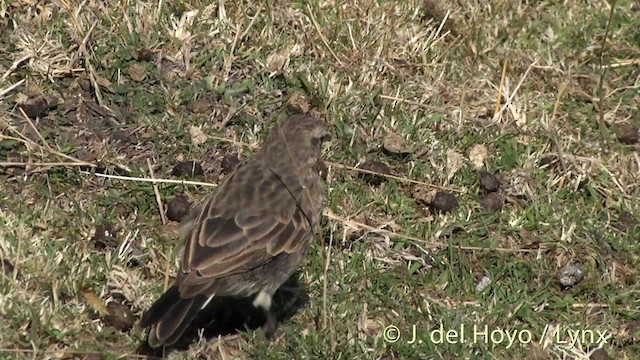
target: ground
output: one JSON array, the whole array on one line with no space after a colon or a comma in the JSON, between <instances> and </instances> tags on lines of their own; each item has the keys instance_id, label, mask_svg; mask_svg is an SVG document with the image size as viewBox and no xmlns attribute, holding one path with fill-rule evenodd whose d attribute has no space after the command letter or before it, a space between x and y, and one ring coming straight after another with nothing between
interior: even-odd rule
<instances>
[{"instance_id":1,"label":"ground","mask_svg":"<svg viewBox=\"0 0 640 360\"><path fill-rule=\"evenodd\" d=\"M292 358L363 359L636 359L640 351L640 226L638 130L640 123L640 2L598 1L466 2L338 0L301 2L217 1L4 1L0 1L0 259L0 359L142 358L146 332L136 325L141 315L172 281L180 252L177 199L193 203L212 191L237 160L251 156L275 121L288 113L307 112L330 124L334 135L325 150L327 202L321 233L296 278L306 300L283 321L274 340L267 340L258 329L196 342L183 349L164 353L171 359L288 359ZM358 167L385 173L375 176Z\"/></svg>"}]
</instances>

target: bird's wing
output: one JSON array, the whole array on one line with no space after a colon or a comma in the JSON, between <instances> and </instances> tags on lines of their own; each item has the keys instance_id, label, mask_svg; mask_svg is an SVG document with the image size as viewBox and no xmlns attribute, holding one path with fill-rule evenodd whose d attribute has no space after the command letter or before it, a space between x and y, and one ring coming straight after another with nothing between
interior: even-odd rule
<instances>
[{"instance_id":1,"label":"bird's wing","mask_svg":"<svg viewBox=\"0 0 640 360\"><path fill-rule=\"evenodd\" d=\"M215 195L200 205L198 214L184 231L186 246L181 267L182 273L178 280L181 291L184 295L206 289L204 285L215 279L248 271L263 264L280 253L293 253L299 251L312 232L311 225L292 195L291 191L305 191L301 187L297 189L287 189L282 183L277 175L265 168L241 167L219 188Z\"/></svg>"}]
</instances>

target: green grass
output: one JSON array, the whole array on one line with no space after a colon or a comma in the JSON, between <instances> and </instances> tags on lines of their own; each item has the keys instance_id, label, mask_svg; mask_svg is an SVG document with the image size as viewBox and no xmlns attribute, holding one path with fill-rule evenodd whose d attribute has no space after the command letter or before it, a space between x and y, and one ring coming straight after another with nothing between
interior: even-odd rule
<instances>
[{"instance_id":1,"label":"green grass","mask_svg":"<svg viewBox=\"0 0 640 360\"><path fill-rule=\"evenodd\" d=\"M150 178L148 160L157 178L173 179L172 168L182 160L198 160L206 173L196 180L216 184L224 177L220 164L226 153L249 157L277 118L302 109L330 123L335 134L325 157L330 162L322 234L298 277L310 300L281 325L277 339L271 343L253 330L169 354L170 358L350 359L588 359L595 343L572 343L570 330L609 334L603 348L614 359L635 359L640 351L639 227L619 219L629 213L638 220L638 145L618 142L615 131L619 124L638 125L638 5L626 0L613 3L613 14L606 2L488 2L447 3L338 0L333 2L222 3L178 2L93 3L0 2L0 130L0 257L14 263L16 271L0 277L0 359L55 358L98 351L107 359L134 358L145 339L144 328L116 329L105 320L104 307L113 299L128 306L137 320L174 276L180 247L175 223L162 224L152 183L97 177L98 172ZM480 204L484 195L472 157L479 146L487 151L480 168L498 174L504 206L500 213L486 214ZM432 197L438 187L454 192L460 205L449 213L436 212L415 196L417 187ZM182 193L194 202L214 189L206 186L162 183L157 190L164 204ZM371 186L352 168L368 160L388 163L395 177ZM383 139L389 131L401 135L415 151L404 158L383 151ZM117 228L116 247L97 248L92 240L96 226L106 222ZM568 289L559 285L560 274L568 264L580 264L586 276ZM473 326L499 334L519 334L528 343L473 338ZM44 98L45 110L30 124L20 112L21 104ZM430 335L465 328L464 341L433 342ZM392 344L383 337L390 325L398 328L401 338ZM100 166L86 173L73 164L75 158ZM415 327L422 343L408 343ZM195 127L207 136L205 142L196 141ZM491 282L479 292L476 287L484 276ZM438 33L447 10L451 16Z\"/></svg>"}]
</instances>

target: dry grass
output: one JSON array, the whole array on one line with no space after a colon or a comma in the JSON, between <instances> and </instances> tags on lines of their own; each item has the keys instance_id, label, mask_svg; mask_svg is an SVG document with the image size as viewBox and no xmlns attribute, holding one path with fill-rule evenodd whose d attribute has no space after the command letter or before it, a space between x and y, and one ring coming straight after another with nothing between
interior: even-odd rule
<instances>
[{"instance_id":1,"label":"dry grass","mask_svg":"<svg viewBox=\"0 0 640 360\"><path fill-rule=\"evenodd\" d=\"M270 343L253 330L206 343L202 340L168 356L175 359L408 358L588 359L597 341L572 342L568 329L607 332L603 349L614 359L635 359L640 352L639 189L640 160L637 141L619 142L620 127L640 125L640 59L637 2L440 2L426 1L380 2L357 0L298 2L166 2L30 1L0 2L0 195L0 256L15 266L0 279L0 358L81 358L139 358L146 333L136 326L119 330L108 319L110 301L126 304L136 320L174 276L179 248L175 223L162 218L168 201L182 193L195 202L225 175L220 162L229 155L249 156L274 120L294 111L310 112L332 124L336 134L328 151L327 206L323 234L298 278L310 300L283 323L278 338ZM532 334L531 344L474 341L468 331L464 341L436 344L427 335L442 324L443 330L477 326ZM482 169L498 174L504 206L500 213L484 213L477 171ZM384 162L392 169L379 186L367 184L357 166L371 160ZM459 207L444 215L425 205L443 188L457 196ZM190 181L174 178L171 170L179 161L200 161L206 174ZM384 152L384 137L394 132L413 149L407 156ZM117 234L109 246L97 245L93 235L100 224L112 224ZM571 288L558 283L568 266L577 264L586 276ZM386 342L382 333L391 324L403 335L396 343ZM407 344L413 324L423 336L420 344Z\"/></svg>"}]
</instances>

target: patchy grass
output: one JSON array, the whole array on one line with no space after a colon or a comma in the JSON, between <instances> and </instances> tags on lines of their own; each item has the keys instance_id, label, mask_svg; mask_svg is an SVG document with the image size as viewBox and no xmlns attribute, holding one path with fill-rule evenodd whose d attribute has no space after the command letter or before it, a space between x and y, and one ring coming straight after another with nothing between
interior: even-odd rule
<instances>
[{"instance_id":1,"label":"patchy grass","mask_svg":"<svg viewBox=\"0 0 640 360\"><path fill-rule=\"evenodd\" d=\"M435 358L604 359L592 351L600 345L614 359L635 359L640 351L640 245L637 128L640 124L639 59L640 25L637 2L477 2L387 1L237 2L38 2L22 1L0 2L0 160L0 258L5 260L0 277L0 358L139 358L146 333L134 324L175 274L179 245L174 221L163 224L158 205L184 194L193 202L213 189L204 185L145 182L99 177L101 173L146 178L175 179L171 169L182 160L198 160L205 172L195 180L215 184L225 175L221 165L227 156L249 157L274 120L290 112L309 112L333 125L335 135L327 154L327 211L322 234L296 280L305 287L308 301L284 321L276 341L269 342L252 330L208 342L201 341L167 355L172 359L228 358L351 358L392 359ZM495 172L500 180L501 212L487 214L477 171ZM388 164L393 176L374 186L355 168L367 160ZM436 191L444 189L456 195L458 206L446 213L431 205ZM410 154L393 154L383 140L392 133L399 135ZM129 318L114 320L114 303L132 311ZM440 330L451 331L449 341L437 341ZM394 343L386 338L397 330L401 338ZM413 328L420 337L410 344Z\"/></svg>"}]
</instances>

